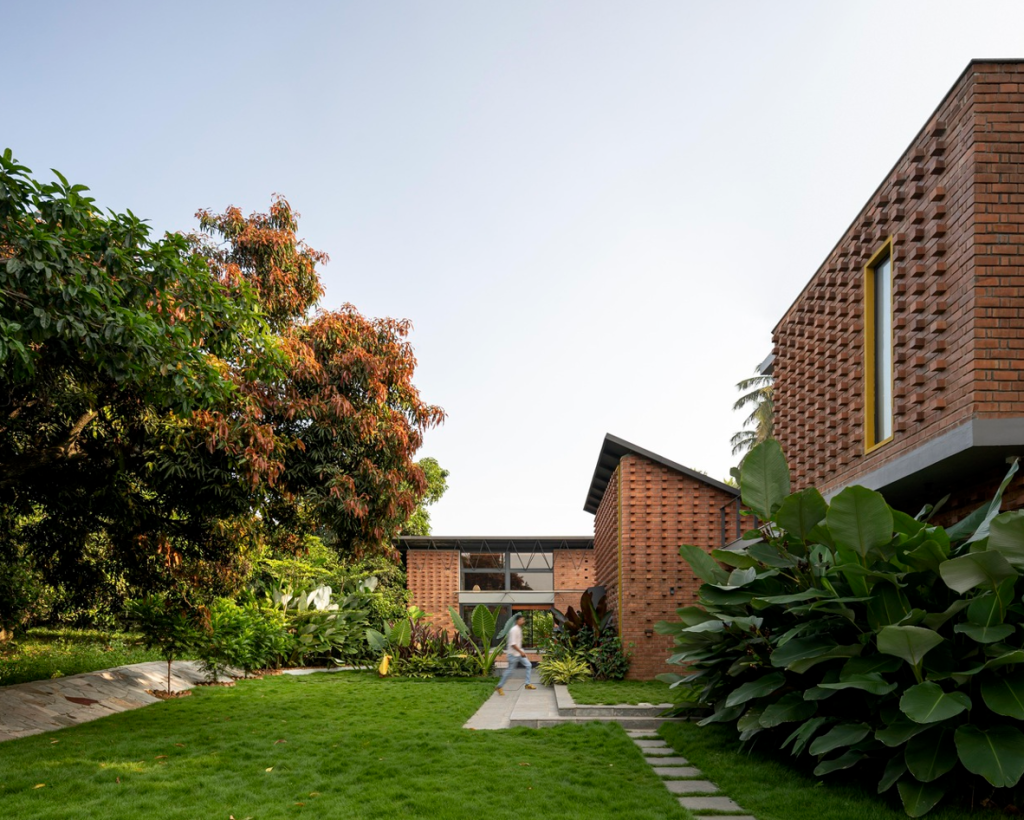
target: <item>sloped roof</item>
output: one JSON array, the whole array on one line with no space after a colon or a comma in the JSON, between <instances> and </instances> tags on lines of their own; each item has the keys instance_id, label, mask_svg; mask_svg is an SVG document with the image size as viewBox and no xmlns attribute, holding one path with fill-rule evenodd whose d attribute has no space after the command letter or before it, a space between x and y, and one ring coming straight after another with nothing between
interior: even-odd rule
<instances>
[{"instance_id":1,"label":"sloped roof","mask_svg":"<svg viewBox=\"0 0 1024 820\"><path fill-rule=\"evenodd\" d=\"M612 475L624 455L637 455L720 490L735 496L739 496L739 490L636 445L610 434L605 436L597 462L586 500L584 510L592 514L596 513Z\"/></svg>"}]
</instances>

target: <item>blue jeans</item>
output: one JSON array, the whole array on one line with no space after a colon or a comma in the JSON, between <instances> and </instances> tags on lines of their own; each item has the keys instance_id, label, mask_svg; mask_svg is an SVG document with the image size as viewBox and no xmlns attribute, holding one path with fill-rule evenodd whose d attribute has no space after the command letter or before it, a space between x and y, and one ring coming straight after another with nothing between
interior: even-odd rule
<instances>
[{"instance_id":1,"label":"blue jeans","mask_svg":"<svg viewBox=\"0 0 1024 820\"><path fill-rule=\"evenodd\" d=\"M507 655L508 665L498 684L498 688L502 688L517 665L524 665L526 670L526 675L525 682L528 686L531 682L532 663L526 657L510 653Z\"/></svg>"}]
</instances>

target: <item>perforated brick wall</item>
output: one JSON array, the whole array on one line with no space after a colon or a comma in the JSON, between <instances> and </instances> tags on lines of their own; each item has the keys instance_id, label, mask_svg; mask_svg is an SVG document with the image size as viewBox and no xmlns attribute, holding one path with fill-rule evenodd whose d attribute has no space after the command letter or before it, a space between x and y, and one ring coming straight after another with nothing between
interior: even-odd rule
<instances>
[{"instance_id":1,"label":"perforated brick wall","mask_svg":"<svg viewBox=\"0 0 1024 820\"><path fill-rule=\"evenodd\" d=\"M815 486L827 492L894 460L973 417L1024 416L1024 386L1019 360L1024 356L1024 244L1021 239L1022 211L1024 94L1024 64L972 63L852 224L774 330L776 432L789 461L796 487ZM892 441L865 454L864 325L864 267L889 236L893 237L894 343L894 435Z\"/></svg>"},{"instance_id":2,"label":"perforated brick wall","mask_svg":"<svg viewBox=\"0 0 1024 820\"><path fill-rule=\"evenodd\" d=\"M581 595L587 588L594 585L594 550L580 550L558 549L553 551L554 584L555 588L554 607L564 613L569 605L578 610Z\"/></svg>"},{"instance_id":3,"label":"perforated brick wall","mask_svg":"<svg viewBox=\"0 0 1024 820\"><path fill-rule=\"evenodd\" d=\"M407 585L412 594L412 603L432 615L430 621L433 625L445 628L450 631L454 629L448 610L449 605L458 609L458 600L460 572L459 563L460 557L458 552L453 550L418 550L410 549L407 553Z\"/></svg>"},{"instance_id":4,"label":"perforated brick wall","mask_svg":"<svg viewBox=\"0 0 1024 820\"><path fill-rule=\"evenodd\" d=\"M676 619L677 608L694 603L700 582L679 555L681 544L692 544L709 551L720 546L720 509L734 497L716 488L635 454L624 456L610 481L595 518L595 560L597 564L597 582L606 586L620 616L620 636L633 655L629 678L650 679L661 672L678 671L665 663L672 651L672 639L652 633L655 622ZM616 528L621 514L621 533ZM621 576L619 544L621 534Z\"/></svg>"}]
</instances>

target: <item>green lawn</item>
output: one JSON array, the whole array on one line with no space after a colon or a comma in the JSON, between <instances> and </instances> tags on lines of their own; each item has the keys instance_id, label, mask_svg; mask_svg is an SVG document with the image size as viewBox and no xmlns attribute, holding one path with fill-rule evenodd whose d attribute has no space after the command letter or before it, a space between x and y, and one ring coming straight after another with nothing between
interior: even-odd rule
<instances>
[{"instance_id":1,"label":"green lawn","mask_svg":"<svg viewBox=\"0 0 1024 820\"><path fill-rule=\"evenodd\" d=\"M89 630L36 628L28 631L28 635L8 644L0 644L0 686L77 674L129 664L160 659L160 655L137 645L139 636L128 633L117 633Z\"/></svg>"},{"instance_id":2,"label":"green lawn","mask_svg":"<svg viewBox=\"0 0 1024 820\"><path fill-rule=\"evenodd\" d=\"M659 732L667 741L743 807L762 820L906 820L896 789L883 796L876 796L877 777L864 781L864 773L837 773L822 781L809 773L796 770L789 764L789 753L762 749L741 752L735 731L716 725L700 727L693 723L664 724ZM950 806L944 801L926 816L929 820L978 820L1005 817L1001 812L981 809L969 810L969 796L961 796L961 804ZM974 796L977 802L989 795L978 794Z\"/></svg>"},{"instance_id":3,"label":"green lawn","mask_svg":"<svg viewBox=\"0 0 1024 820\"><path fill-rule=\"evenodd\" d=\"M232 688L199 688L190 697L154 705L57 732L0 744L0 801L6 817L71 820L151 817L172 820L295 818L488 818L626 818L641 820L690 817L664 787L621 728L613 724L568 725L543 730L467 731L460 726L492 692L493 682L484 680L447 681L381 680L370 673L356 672L244 681Z\"/></svg>"},{"instance_id":4,"label":"green lawn","mask_svg":"<svg viewBox=\"0 0 1024 820\"><path fill-rule=\"evenodd\" d=\"M583 681L568 685L569 692L577 704L638 704L643 703L658 704L675 702L682 697L682 689L671 690L668 685L659 681Z\"/></svg>"}]
</instances>

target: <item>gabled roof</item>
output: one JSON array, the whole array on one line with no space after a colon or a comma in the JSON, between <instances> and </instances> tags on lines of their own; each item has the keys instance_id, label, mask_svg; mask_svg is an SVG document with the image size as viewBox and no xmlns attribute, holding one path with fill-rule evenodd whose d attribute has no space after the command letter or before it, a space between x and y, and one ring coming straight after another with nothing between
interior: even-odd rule
<instances>
[{"instance_id":1,"label":"gabled roof","mask_svg":"<svg viewBox=\"0 0 1024 820\"><path fill-rule=\"evenodd\" d=\"M735 496L739 496L739 490L705 475L610 434L606 434L596 465L584 508L586 512L596 514L599 506L611 477L623 456L628 455L637 455L720 490Z\"/></svg>"}]
</instances>

